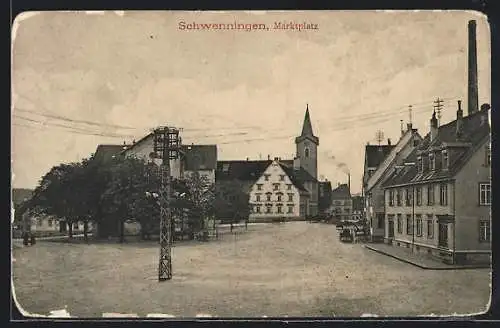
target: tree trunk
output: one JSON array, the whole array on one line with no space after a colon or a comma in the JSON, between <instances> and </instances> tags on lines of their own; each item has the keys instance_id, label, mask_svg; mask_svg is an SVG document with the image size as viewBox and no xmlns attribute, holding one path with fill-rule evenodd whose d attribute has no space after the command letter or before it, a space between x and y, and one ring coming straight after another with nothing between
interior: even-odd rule
<instances>
[{"instance_id":1,"label":"tree trunk","mask_svg":"<svg viewBox=\"0 0 500 328\"><path fill-rule=\"evenodd\" d=\"M85 242L88 242L88 221L84 221L84 238Z\"/></svg>"},{"instance_id":2,"label":"tree trunk","mask_svg":"<svg viewBox=\"0 0 500 328\"><path fill-rule=\"evenodd\" d=\"M66 223L68 226L68 235L71 240L73 237L73 226L72 222L66 221Z\"/></svg>"},{"instance_id":3,"label":"tree trunk","mask_svg":"<svg viewBox=\"0 0 500 328\"><path fill-rule=\"evenodd\" d=\"M248 219L245 219L245 230L247 230L248 224Z\"/></svg>"},{"instance_id":4,"label":"tree trunk","mask_svg":"<svg viewBox=\"0 0 500 328\"><path fill-rule=\"evenodd\" d=\"M124 233L124 221L122 220L121 219L119 223L120 227L120 236L119 241L120 243L124 243L125 238Z\"/></svg>"}]
</instances>

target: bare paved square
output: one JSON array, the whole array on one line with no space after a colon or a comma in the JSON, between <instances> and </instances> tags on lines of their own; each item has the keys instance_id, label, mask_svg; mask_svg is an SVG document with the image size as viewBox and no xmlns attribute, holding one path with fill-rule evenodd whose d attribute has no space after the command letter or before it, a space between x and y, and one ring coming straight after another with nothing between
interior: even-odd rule
<instances>
[{"instance_id":1,"label":"bare paved square","mask_svg":"<svg viewBox=\"0 0 500 328\"><path fill-rule=\"evenodd\" d=\"M227 233L221 240L202 244L179 245L173 249L173 280L161 283L157 282L158 243L98 244L91 245L39 242L34 247L14 248L13 278L16 297L25 311L47 315L52 310L68 307L70 314L77 317L102 317L103 313L135 313L142 317L152 313L161 313L184 317L193 317L200 313L223 317L242 316L252 317L271 316L358 316L368 313L383 316L401 316L431 314L449 315L481 312L486 310L490 294L490 269L446 271L422 270L366 249L360 244L342 244L334 225L298 223L249 225L248 231L232 235Z\"/></svg>"}]
</instances>

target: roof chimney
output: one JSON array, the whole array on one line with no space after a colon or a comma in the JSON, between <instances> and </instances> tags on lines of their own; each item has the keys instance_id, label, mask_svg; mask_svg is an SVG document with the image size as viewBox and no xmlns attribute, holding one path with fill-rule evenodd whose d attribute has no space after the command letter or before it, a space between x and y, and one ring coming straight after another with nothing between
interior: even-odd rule
<instances>
[{"instance_id":1,"label":"roof chimney","mask_svg":"<svg viewBox=\"0 0 500 328\"><path fill-rule=\"evenodd\" d=\"M431 141L432 141L436 138L438 131L438 124L436 116L436 112L434 111L432 115L432 117L430 121L430 133Z\"/></svg>"},{"instance_id":2,"label":"roof chimney","mask_svg":"<svg viewBox=\"0 0 500 328\"><path fill-rule=\"evenodd\" d=\"M400 120L400 122L401 136L405 135L404 134L403 121L404 120Z\"/></svg>"},{"instance_id":3,"label":"roof chimney","mask_svg":"<svg viewBox=\"0 0 500 328\"><path fill-rule=\"evenodd\" d=\"M484 125L488 120L488 112L490 109L491 108L489 104L486 103L481 105L481 109L480 113L481 117L481 125Z\"/></svg>"},{"instance_id":4,"label":"roof chimney","mask_svg":"<svg viewBox=\"0 0 500 328\"><path fill-rule=\"evenodd\" d=\"M350 173L348 173L348 188L350 194Z\"/></svg>"},{"instance_id":5,"label":"roof chimney","mask_svg":"<svg viewBox=\"0 0 500 328\"><path fill-rule=\"evenodd\" d=\"M388 138L387 142L390 147L391 144L391 140L392 139Z\"/></svg>"},{"instance_id":6,"label":"roof chimney","mask_svg":"<svg viewBox=\"0 0 500 328\"><path fill-rule=\"evenodd\" d=\"M249 157L246 157L246 161L249 161Z\"/></svg>"},{"instance_id":7,"label":"roof chimney","mask_svg":"<svg viewBox=\"0 0 500 328\"><path fill-rule=\"evenodd\" d=\"M478 79L477 58L476 35L476 21L471 19L468 23L468 115L478 111Z\"/></svg>"},{"instance_id":8,"label":"roof chimney","mask_svg":"<svg viewBox=\"0 0 500 328\"><path fill-rule=\"evenodd\" d=\"M268 153L268 160L270 160L270 155Z\"/></svg>"}]
</instances>

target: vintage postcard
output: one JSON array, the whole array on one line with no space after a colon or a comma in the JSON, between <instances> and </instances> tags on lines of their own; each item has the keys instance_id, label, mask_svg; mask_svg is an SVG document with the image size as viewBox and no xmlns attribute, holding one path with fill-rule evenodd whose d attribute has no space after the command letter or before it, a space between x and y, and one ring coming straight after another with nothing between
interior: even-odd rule
<instances>
[{"instance_id":1,"label":"vintage postcard","mask_svg":"<svg viewBox=\"0 0 500 328\"><path fill-rule=\"evenodd\" d=\"M469 316L484 313L490 307L491 263L490 31L486 15L470 11L80 11L21 13L12 26L12 286L14 303L26 318L232 318L293 317L354 318L362 317Z\"/></svg>"}]
</instances>

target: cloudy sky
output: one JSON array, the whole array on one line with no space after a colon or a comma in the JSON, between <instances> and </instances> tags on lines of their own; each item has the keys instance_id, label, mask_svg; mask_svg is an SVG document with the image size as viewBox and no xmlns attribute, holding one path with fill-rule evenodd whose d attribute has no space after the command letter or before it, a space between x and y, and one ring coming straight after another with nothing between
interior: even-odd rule
<instances>
[{"instance_id":1,"label":"cloudy sky","mask_svg":"<svg viewBox=\"0 0 500 328\"><path fill-rule=\"evenodd\" d=\"M445 124L454 118L458 98L466 104L467 86L467 21L474 18L477 22L479 84L479 103L490 102L490 33L486 18L474 12L319 12L225 12L221 13L177 12L110 12L89 14L84 12L59 12L29 13L16 20L13 30L13 72L12 161L14 187L34 188L43 174L59 163L79 160L95 151L98 144L118 144L139 139L157 125L175 125L183 128L182 136L185 143L218 144L218 155L221 160L274 157L291 158L295 151L294 137L300 133L305 109L309 103L314 132L320 139L318 165L320 175L334 182L346 182L346 167L351 173L353 192L360 192L365 143L376 143L376 132L380 130L395 143L400 136L400 120L409 121L408 105L413 105L413 123L423 135L427 133L434 100L438 97L445 99L442 120ZM266 24L270 30L180 30L181 23L221 23ZM274 23L282 21L317 24L317 30L273 30Z\"/></svg>"}]
</instances>

